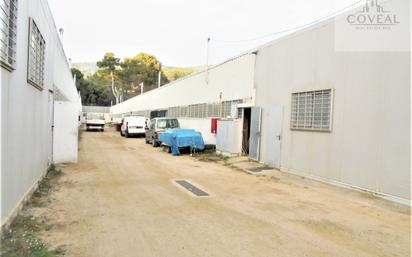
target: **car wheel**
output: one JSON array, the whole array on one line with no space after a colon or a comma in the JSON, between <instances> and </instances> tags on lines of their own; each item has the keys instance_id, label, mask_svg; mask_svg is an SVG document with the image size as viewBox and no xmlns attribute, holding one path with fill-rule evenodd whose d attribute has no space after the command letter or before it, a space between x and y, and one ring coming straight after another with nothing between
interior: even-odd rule
<instances>
[{"instance_id":1,"label":"car wheel","mask_svg":"<svg viewBox=\"0 0 412 257\"><path fill-rule=\"evenodd\" d=\"M155 139L152 139L152 145L153 147L157 147L157 143Z\"/></svg>"},{"instance_id":2,"label":"car wheel","mask_svg":"<svg viewBox=\"0 0 412 257\"><path fill-rule=\"evenodd\" d=\"M129 138L130 135L129 134L127 130L125 132L125 137L128 138Z\"/></svg>"},{"instance_id":3,"label":"car wheel","mask_svg":"<svg viewBox=\"0 0 412 257\"><path fill-rule=\"evenodd\" d=\"M172 150L170 146L167 147L167 152L170 153L172 153Z\"/></svg>"}]
</instances>

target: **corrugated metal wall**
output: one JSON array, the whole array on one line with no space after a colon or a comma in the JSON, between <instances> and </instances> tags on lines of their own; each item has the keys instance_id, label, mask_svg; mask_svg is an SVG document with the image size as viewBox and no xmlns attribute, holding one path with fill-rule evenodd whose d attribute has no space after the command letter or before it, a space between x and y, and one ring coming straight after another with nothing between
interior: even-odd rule
<instances>
[{"instance_id":1,"label":"corrugated metal wall","mask_svg":"<svg viewBox=\"0 0 412 257\"><path fill-rule=\"evenodd\" d=\"M265 152L273 143L276 135L270 133L270 122L265 120L266 112L274 105L284 106L284 113L281 158L281 169L324 180L344 184L381 193L402 201L410 200L411 179L410 172L410 52L336 52L334 46L334 19L315 27L293 34L259 50L256 62L256 106L262 107L262 137L268 140L261 140L261 161L270 163L271 159ZM334 89L332 116L332 128L330 132L303 130L292 130L291 125L291 105L292 93L310 91L320 89Z\"/></svg>"}]
</instances>

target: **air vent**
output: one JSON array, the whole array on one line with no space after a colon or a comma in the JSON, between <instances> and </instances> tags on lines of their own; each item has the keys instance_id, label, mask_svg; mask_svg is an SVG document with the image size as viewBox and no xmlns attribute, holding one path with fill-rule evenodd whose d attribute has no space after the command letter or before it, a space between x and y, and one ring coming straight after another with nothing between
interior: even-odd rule
<instances>
[{"instance_id":1,"label":"air vent","mask_svg":"<svg viewBox=\"0 0 412 257\"><path fill-rule=\"evenodd\" d=\"M207 193L185 180L176 180L175 182L179 185L185 189L189 191L194 195L198 197L205 197L210 195Z\"/></svg>"}]
</instances>

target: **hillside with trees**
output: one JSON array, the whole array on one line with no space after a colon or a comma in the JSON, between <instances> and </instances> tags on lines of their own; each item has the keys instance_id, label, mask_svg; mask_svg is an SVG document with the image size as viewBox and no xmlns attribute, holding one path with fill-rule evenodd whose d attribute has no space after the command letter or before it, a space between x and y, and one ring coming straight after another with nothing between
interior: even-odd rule
<instances>
[{"instance_id":1,"label":"hillside with trees","mask_svg":"<svg viewBox=\"0 0 412 257\"><path fill-rule=\"evenodd\" d=\"M163 67L164 74L165 74L169 81L173 81L184 77L196 72L200 71L203 68L201 67L172 67L167 66Z\"/></svg>"},{"instance_id":2,"label":"hillside with trees","mask_svg":"<svg viewBox=\"0 0 412 257\"><path fill-rule=\"evenodd\" d=\"M143 86L143 93L152 90L158 87L159 71L161 76L161 85L165 85L171 81L181 78L201 69L194 67L181 68L177 67L161 67L161 64L154 55L144 53L140 53L135 56L122 59L116 57L114 53L106 53L103 58L94 65L91 63L84 63L73 65L72 72L76 77L76 86L82 96L82 105L93 105L110 106L121 102L140 94Z\"/></svg>"}]
</instances>

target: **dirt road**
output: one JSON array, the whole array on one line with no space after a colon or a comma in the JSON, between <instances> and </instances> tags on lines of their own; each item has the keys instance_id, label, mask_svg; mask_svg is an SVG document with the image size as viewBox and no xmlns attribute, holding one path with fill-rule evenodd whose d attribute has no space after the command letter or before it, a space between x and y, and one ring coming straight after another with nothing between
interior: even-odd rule
<instances>
[{"instance_id":1,"label":"dirt road","mask_svg":"<svg viewBox=\"0 0 412 257\"><path fill-rule=\"evenodd\" d=\"M80 159L78 164L63 167L64 175L59 182L58 190L51 195L53 200L49 206L38 211L57 225L44 236L45 240L52 245L64 245L67 250L67 256L92 257L177 256L217 256L222 257L239 256L340 256L345 257L410 256L410 209L361 193L331 186L305 179L280 173L268 176L251 175L217 163L197 161L189 156L174 157L159 149L146 145L141 138L122 138L113 131L103 133L83 132L80 147ZM175 179L188 179L212 196L204 198L195 197L175 183Z\"/></svg>"}]
</instances>

